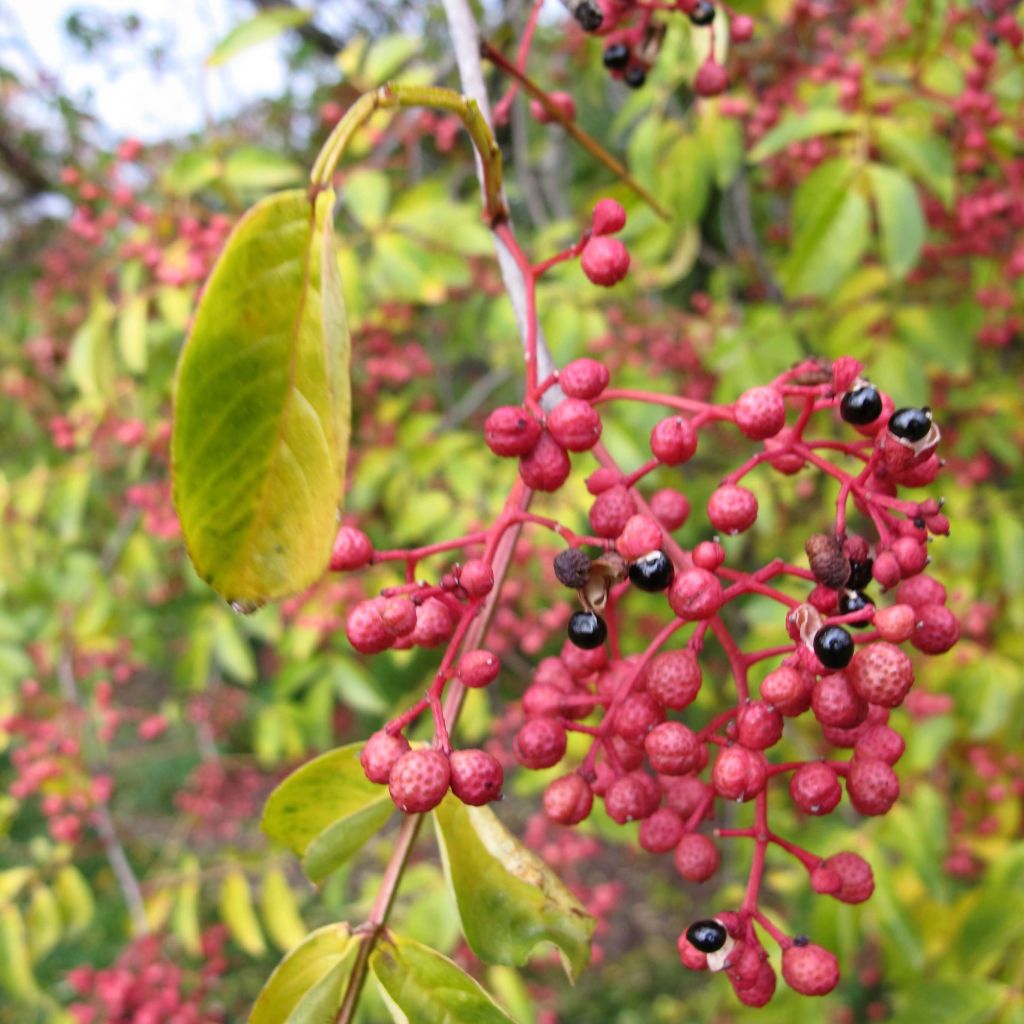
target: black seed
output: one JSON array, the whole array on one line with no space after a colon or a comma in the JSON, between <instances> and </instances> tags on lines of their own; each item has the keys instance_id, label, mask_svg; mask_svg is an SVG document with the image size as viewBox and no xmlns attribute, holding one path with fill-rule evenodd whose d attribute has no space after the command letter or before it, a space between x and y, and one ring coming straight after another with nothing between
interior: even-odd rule
<instances>
[{"instance_id":1,"label":"black seed","mask_svg":"<svg viewBox=\"0 0 1024 1024\"><path fill-rule=\"evenodd\" d=\"M840 614L845 615L855 613L875 604L870 597L860 591L846 590L840 596L838 605ZM851 622L846 625L854 628L866 628L869 624L869 620L858 622Z\"/></svg>"},{"instance_id":2,"label":"black seed","mask_svg":"<svg viewBox=\"0 0 1024 1024\"><path fill-rule=\"evenodd\" d=\"M700 951L706 953L712 953L721 949L725 944L727 937L726 928L716 920L707 919L694 922L687 929L685 934L690 944Z\"/></svg>"},{"instance_id":3,"label":"black seed","mask_svg":"<svg viewBox=\"0 0 1024 1024\"><path fill-rule=\"evenodd\" d=\"M636 561L631 565L628 571L630 581L639 589L649 592L657 592L665 590L672 582L675 571L673 563L663 551L658 550L649 553Z\"/></svg>"},{"instance_id":4,"label":"black seed","mask_svg":"<svg viewBox=\"0 0 1024 1024\"><path fill-rule=\"evenodd\" d=\"M555 575L564 586L574 589L579 589L586 585L589 578L591 563L590 557L580 549L570 548L556 556L553 563Z\"/></svg>"},{"instance_id":5,"label":"black seed","mask_svg":"<svg viewBox=\"0 0 1024 1024\"><path fill-rule=\"evenodd\" d=\"M637 89L643 86L646 81L646 69L639 65L634 64L625 71L623 80L630 88Z\"/></svg>"},{"instance_id":6,"label":"black seed","mask_svg":"<svg viewBox=\"0 0 1024 1024\"><path fill-rule=\"evenodd\" d=\"M587 0L583 0L577 7L574 12L574 17L580 25L583 30L587 32L593 32L598 30L603 22L603 15L601 11Z\"/></svg>"},{"instance_id":7,"label":"black seed","mask_svg":"<svg viewBox=\"0 0 1024 1024\"><path fill-rule=\"evenodd\" d=\"M873 559L869 558L863 561L850 561L851 570L846 584L851 590L862 591L870 585L873 579L872 575Z\"/></svg>"},{"instance_id":8,"label":"black seed","mask_svg":"<svg viewBox=\"0 0 1024 1024\"><path fill-rule=\"evenodd\" d=\"M802 934L794 937L793 944L798 947L804 947L810 944L810 940L808 936Z\"/></svg>"},{"instance_id":9,"label":"black seed","mask_svg":"<svg viewBox=\"0 0 1024 1024\"><path fill-rule=\"evenodd\" d=\"M844 627L832 625L818 630L813 639L813 648L816 656L823 666L830 669L838 670L846 667L851 661L854 651L852 636Z\"/></svg>"},{"instance_id":10,"label":"black seed","mask_svg":"<svg viewBox=\"0 0 1024 1024\"><path fill-rule=\"evenodd\" d=\"M701 26L705 26L710 25L714 20L716 14L714 5L707 0L699 0L689 15L690 20L694 25Z\"/></svg>"},{"instance_id":11,"label":"black seed","mask_svg":"<svg viewBox=\"0 0 1024 1024\"><path fill-rule=\"evenodd\" d=\"M857 425L865 425L873 422L880 416L883 409L882 397L873 385L865 385L844 395L840 404L840 412L842 417L846 422Z\"/></svg>"},{"instance_id":12,"label":"black seed","mask_svg":"<svg viewBox=\"0 0 1024 1024\"><path fill-rule=\"evenodd\" d=\"M897 437L914 443L924 438L930 430L932 425L931 409L910 407L897 410L893 413L888 422L888 430Z\"/></svg>"},{"instance_id":13,"label":"black seed","mask_svg":"<svg viewBox=\"0 0 1024 1024\"><path fill-rule=\"evenodd\" d=\"M607 636L607 626L603 619L594 612L581 611L574 614L569 621L568 632L569 639L575 646L587 650L595 649L603 643Z\"/></svg>"},{"instance_id":14,"label":"black seed","mask_svg":"<svg viewBox=\"0 0 1024 1024\"><path fill-rule=\"evenodd\" d=\"M603 62L605 67L611 70L622 70L628 65L630 58L630 49L625 44L619 43L614 43L606 47L603 56Z\"/></svg>"}]
</instances>

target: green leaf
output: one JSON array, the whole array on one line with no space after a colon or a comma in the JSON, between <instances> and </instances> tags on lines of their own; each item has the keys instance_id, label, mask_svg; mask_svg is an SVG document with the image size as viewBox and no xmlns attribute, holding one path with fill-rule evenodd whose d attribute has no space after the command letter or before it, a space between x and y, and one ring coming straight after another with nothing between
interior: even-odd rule
<instances>
[{"instance_id":1,"label":"green leaf","mask_svg":"<svg viewBox=\"0 0 1024 1024\"><path fill-rule=\"evenodd\" d=\"M221 166L217 157L209 151L200 150L184 152L177 157L164 174L164 185L172 194L189 195L216 182L221 172Z\"/></svg>"},{"instance_id":2,"label":"green leaf","mask_svg":"<svg viewBox=\"0 0 1024 1024\"><path fill-rule=\"evenodd\" d=\"M368 169L361 169L351 173L347 179L342 194L342 201L353 217L364 227L371 228L379 226L387 213L390 203L390 185L386 174L380 171Z\"/></svg>"},{"instance_id":3,"label":"green leaf","mask_svg":"<svg viewBox=\"0 0 1024 1024\"><path fill-rule=\"evenodd\" d=\"M116 372L111 328L116 312L112 303L104 295L96 294L93 298L89 314L72 339L67 365L67 372L72 382L84 399L90 404L103 405L113 397Z\"/></svg>"},{"instance_id":4,"label":"green leaf","mask_svg":"<svg viewBox=\"0 0 1024 1024\"><path fill-rule=\"evenodd\" d=\"M261 885L259 902L260 912L268 937L281 951L286 952L299 944L306 936L306 928L300 915L294 894L282 870L278 867L271 865L264 872Z\"/></svg>"},{"instance_id":5,"label":"green leaf","mask_svg":"<svg viewBox=\"0 0 1024 1024\"><path fill-rule=\"evenodd\" d=\"M173 933L190 955L199 956L202 950L199 900L200 892L200 867L198 859L190 855L183 860L181 870L184 879L178 887L172 912L171 927Z\"/></svg>"},{"instance_id":6,"label":"green leaf","mask_svg":"<svg viewBox=\"0 0 1024 1024\"><path fill-rule=\"evenodd\" d=\"M359 943L345 923L327 926L312 933L279 963L271 975L261 992L249 1017L249 1024L310 1024L332 1020L344 995L344 986L354 962Z\"/></svg>"},{"instance_id":7,"label":"green leaf","mask_svg":"<svg viewBox=\"0 0 1024 1024\"><path fill-rule=\"evenodd\" d=\"M17 908L9 903L0 907L0 987L17 1001L37 1002L41 995L32 971L30 952L24 922Z\"/></svg>"},{"instance_id":8,"label":"green leaf","mask_svg":"<svg viewBox=\"0 0 1024 1024\"><path fill-rule=\"evenodd\" d=\"M54 889L67 933L72 936L81 932L91 923L95 910L95 901L89 885L79 870L71 865L65 865L57 874L54 885Z\"/></svg>"},{"instance_id":9,"label":"green leaf","mask_svg":"<svg viewBox=\"0 0 1024 1024\"><path fill-rule=\"evenodd\" d=\"M793 245L781 271L782 285L795 296L824 295L834 289L858 262L868 243L868 206L863 196L853 187L860 169L850 161L839 158L820 165L798 188L793 202Z\"/></svg>"},{"instance_id":10,"label":"green leaf","mask_svg":"<svg viewBox=\"0 0 1024 1024\"><path fill-rule=\"evenodd\" d=\"M974 976L952 979L912 982L899 992L896 1011L889 1019L889 1024L981 1024L992 1019L998 1009L1005 991L1005 987Z\"/></svg>"},{"instance_id":11,"label":"green leaf","mask_svg":"<svg viewBox=\"0 0 1024 1024\"><path fill-rule=\"evenodd\" d=\"M916 188L908 176L901 171L874 162L867 168L879 221L882 252L892 275L901 280L916 264L926 236L926 225Z\"/></svg>"},{"instance_id":12,"label":"green leaf","mask_svg":"<svg viewBox=\"0 0 1024 1024\"><path fill-rule=\"evenodd\" d=\"M272 150L257 146L243 146L233 151L226 161L223 174L226 184L233 188L243 190L267 190L296 184L302 180L304 173L300 165Z\"/></svg>"},{"instance_id":13,"label":"green leaf","mask_svg":"<svg viewBox=\"0 0 1024 1024\"><path fill-rule=\"evenodd\" d=\"M790 115L764 135L748 154L749 162L758 163L779 152L793 143L824 135L851 132L858 127L857 119L842 110L826 107L819 107L800 113Z\"/></svg>"},{"instance_id":14,"label":"green leaf","mask_svg":"<svg viewBox=\"0 0 1024 1024\"><path fill-rule=\"evenodd\" d=\"M53 949L60 940L63 926L59 904L51 889L44 885L38 884L32 887L30 902L26 917L26 924L32 963L37 962Z\"/></svg>"},{"instance_id":15,"label":"green leaf","mask_svg":"<svg viewBox=\"0 0 1024 1024\"><path fill-rule=\"evenodd\" d=\"M888 160L901 166L939 197L948 208L952 205L954 191L954 172L952 154L948 140L932 133L921 134L919 128L912 123L877 117L870 124L875 142Z\"/></svg>"},{"instance_id":16,"label":"green leaf","mask_svg":"<svg viewBox=\"0 0 1024 1024\"><path fill-rule=\"evenodd\" d=\"M118 315L117 332L118 349L125 366L133 373L140 374L145 373L147 362L147 333L148 297L141 292L142 266L138 261L132 261L123 268L120 277L120 290L122 299Z\"/></svg>"},{"instance_id":17,"label":"green leaf","mask_svg":"<svg viewBox=\"0 0 1024 1024\"><path fill-rule=\"evenodd\" d=\"M1020 891L1006 890L1001 887L988 886L981 892L960 926L951 955L959 970L973 976L980 976L989 972L1001 958L1006 957L1012 944L1018 943L1024 935L1024 895Z\"/></svg>"},{"instance_id":18,"label":"green leaf","mask_svg":"<svg viewBox=\"0 0 1024 1024\"><path fill-rule=\"evenodd\" d=\"M452 961L433 950L412 940L395 936L380 941L371 955L370 967L393 1019L398 1024L515 1024L479 984Z\"/></svg>"},{"instance_id":19,"label":"green leaf","mask_svg":"<svg viewBox=\"0 0 1024 1024\"><path fill-rule=\"evenodd\" d=\"M175 500L188 550L199 575L242 612L306 588L322 575L329 561L342 493L350 423L349 345L331 223L333 192L321 192L312 207L304 190L276 193L254 206L236 226L208 282L178 368L171 456Z\"/></svg>"},{"instance_id":20,"label":"green leaf","mask_svg":"<svg viewBox=\"0 0 1024 1024\"><path fill-rule=\"evenodd\" d=\"M663 176L668 178L668 185L662 189L660 194L669 196L669 203L679 224L672 225L678 235L678 225L689 225L698 223L707 204L714 167L702 144L694 136L682 136L670 148L664 160L656 161L656 165L662 168Z\"/></svg>"},{"instance_id":21,"label":"green leaf","mask_svg":"<svg viewBox=\"0 0 1024 1024\"><path fill-rule=\"evenodd\" d=\"M288 6L283 6L263 11L237 26L217 45L206 61L207 66L211 67L223 65L245 50L267 40L274 38L288 30L303 25L311 19L313 12Z\"/></svg>"},{"instance_id":22,"label":"green leaf","mask_svg":"<svg viewBox=\"0 0 1024 1024\"><path fill-rule=\"evenodd\" d=\"M550 941L558 947L566 972L572 980L584 969L590 957L590 942L595 922L552 870L509 833L488 807L468 807L450 795L433 811L446 878L456 900L466 940L475 954L487 962L523 966L539 942Z\"/></svg>"},{"instance_id":23,"label":"green leaf","mask_svg":"<svg viewBox=\"0 0 1024 1024\"><path fill-rule=\"evenodd\" d=\"M267 801L262 821L262 829L268 836L281 842L303 859L303 867L310 880L320 881L349 858L383 827L394 808L386 788L372 783L367 779L359 762L362 744L353 744L333 751L312 760L294 772L275 789Z\"/></svg>"},{"instance_id":24,"label":"green leaf","mask_svg":"<svg viewBox=\"0 0 1024 1024\"><path fill-rule=\"evenodd\" d=\"M246 876L240 868L234 867L229 870L221 885L219 901L220 916L235 942L248 954L255 957L262 956L266 951L265 940L254 910L252 895Z\"/></svg>"}]
</instances>

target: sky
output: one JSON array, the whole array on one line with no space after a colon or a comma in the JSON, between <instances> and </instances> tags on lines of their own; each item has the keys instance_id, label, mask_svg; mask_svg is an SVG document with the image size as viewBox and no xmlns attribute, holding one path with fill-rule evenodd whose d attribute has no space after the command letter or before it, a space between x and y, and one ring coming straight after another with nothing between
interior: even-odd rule
<instances>
[{"instance_id":1,"label":"sky","mask_svg":"<svg viewBox=\"0 0 1024 1024\"><path fill-rule=\"evenodd\" d=\"M58 75L66 90L79 99L92 95L86 106L94 112L103 128L114 138L133 136L146 142L201 129L208 114L215 119L235 109L244 100L281 93L285 72L278 41L265 42L241 54L224 67L205 70L202 62L214 47L251 9L235 0L8 0L0 5L0 40L19 36L26 41L37 64ZM62 27L69 12L86 8L112 14L140 13L145 17L147 40L164 42L169 57L166 70L154 70L144 55L128 45L117 45L112 58L104 63L85 55L67 37ZM18 57L24 70L33 60L23 52Z\"/></svg>"}]
</instances>

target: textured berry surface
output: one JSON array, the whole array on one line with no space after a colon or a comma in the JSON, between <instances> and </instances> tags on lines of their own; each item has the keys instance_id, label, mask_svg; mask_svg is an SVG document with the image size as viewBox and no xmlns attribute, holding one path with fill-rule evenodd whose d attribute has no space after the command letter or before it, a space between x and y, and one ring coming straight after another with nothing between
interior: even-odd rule
<instances>
[{"instance_id":1,"label":"textured berry surface","mask_svg":"<svg viewBox=\"0 0 1024 1024\"><path fill-rule=\"evenodd\" d=\"M440 803L449 787L450 779L450 767L448 758L438 751L429 749L419 749L406 752L395 763L389 776L389 789L392 800L399 809L408 814L423 813L432 809Z\"/></svg>"},{"instance_id":2,"label":"textured berry surface","mask_svg":"<svg viewBox=\"0 0 1024 1024\"><path fill-rule=\"evenodd\" d=\"M465 804L479 806L500 798L503 780L503 771L501 765L491 754L479 749L463 749L452 752L449 758L450 768L450 784L453 794Z\"/></svg>"},{"instance_id":3,"label":"textured berry surface","mask_svg":"<svg viewBox=\"0 0 1024 1024\"><path fill-rule=\"evenodd\" d=\"M732 535L742 532L750 528L757 519L758 505L755 495L748 489L738 485L727 484L720 487L714 491L708 502L707 511L709 520L716 530Z\"/></svg>"},{"instance_id":4,"label":"textured berry surface","mask_svg":"<svg viewBox=\"0 0 1024 1024\"><path fill-rule=\"evenodd\" d=\"M675 867L683 878L692 882L703 882L712 877L718 869L720 861L718 850L714 842L706 836L698 833L692 833L683 837L676 847L674 854Z\"/></svg>"},{"instance_id":5,"label":"textured berry surface","mask_svg":"<svg viewBox=\"0 0 1024 1024\"><path fill-rule=\"evenodd\" d=\"M610 287L620 282L628 272L630 264L629 252L619 239L605 236L592 237L585 246L581 255L581 264L586 275L592 283L605 287Z\"/></svg>"},{"instance_id":6,"label":"textured berry surface","mask_svg":"<svg viewBox=\"0 0 1024 1024\"><path fill-rule=\"evenodd\" d=\"M838 983L840 975L838 962L834 954L820 946L812 944L801 946L794 945L784 951L782 961L782 971L785 982L796 991L806 996L823 996L832 991Z\"/></svg>"},{"instance_id":7,"label":"textured berry surface","mask_svg":"<svg viewBox=\"0 0 1024 1024\"><path fill-rule=\"evenodd\" d=\"M360 762L368 779L373 782L383 784L388 782L392 768L399 758L411 748L404 736L390 734L382 730L370 735L360 755Z\"/></svg>"},{"instance_id":8,"label":"textured berry surface","mask_svg":"<svg viewBox=\"0 0 1024 1024\"><path fill-rule=\"evenodd\" d=\"M492 411L485 422L485 440L492 451L498 455L508 457L517 457L529 454L541 436L541 425L526 409L516 406L504 406Z\"/></svg>"},{"instance_id":9,"label":"textured berry surface","mask_svg":"<svg viewBox=\"0 0 1024 1024\"><path fill-rule=\"evenodd\" d=\"M682 417L676 416L661 421L653 428L650 441L652 452L657 459L667 465L672 466L686 462L695 454L697 446L697 433L689 422Z\"/></svg>"},{"instance_id":10,"label":"textured berry surface","mask_svg":"<svg viewBox=\"0 0 1024 1024\"><path fill-rule=\"evenodd\" d=\"M580 775L574 774L556 779L549 783L544 793L543 806L546 814L553 821L563 825L574 825L584 820L590 813L593 803L593 790Z\"/></svg>"},{"instance_id":11,"label":"textured berry surface","mask_svg":"<svg viewBox=\"0 0 1024 1024\"><path fill-rule=\"evenodd\" d=\"M589 402L578 398L566 398L555 407L546 419L546 426L552 437L563 448L576 453L591 449L601 436L601 419Z\"/></svg>"},{"instance_id":12,"label":"textured berry surface","mask_svg":"<svg viewBox=\"0 0 1024 1024\"><path fill-rule=\"evenodd\" d=\"M736 402L735 413L737 426L749 438L755 440L764 440L777 434L785 426L786 412L783 396L773 387L754 387L743 393Z\"/></svg>"},{"instance_id":13,"label":"textured berry surface","mask_svg":"<svg viewBox=\"0 0 1024 1024\"><path fill-rule=\"evenodd\" d=\"M914 681L912 664L909 657L898 647L883 640L861 647L851 661L847 674L852 686L864 700L886 707L896 707L903 702Z\"/></svg>"}]
</instances>

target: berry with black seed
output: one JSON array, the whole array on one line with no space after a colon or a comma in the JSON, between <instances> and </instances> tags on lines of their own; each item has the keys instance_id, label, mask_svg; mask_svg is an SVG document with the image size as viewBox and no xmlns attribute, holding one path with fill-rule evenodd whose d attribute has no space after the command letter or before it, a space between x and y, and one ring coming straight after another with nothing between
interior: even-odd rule
<instances>
[{"instance_id":1,"label":"berry with black seed","mask_svg":"<svg viewBox=\"0 0 1024 1024\"><path fill-rule=\"evenodd\" d=\"M584 0L575 9L573 14L580 27L586 32L596 32L601 26L603 22L603 15L600 9L588 0Z\"/></svg>"},{"instance_id":2,"label":"berry with black seed","mask_svg":"<svg viewBox=\"0 0 1024 1024\"><path fill-rule=\"evenodd\" d=\"M696 4L689 14L689 17L692 23L697 26L705 26L709 25L714 21L716 12L714 5L707 0L697 0Z\"/></svg>"},{"instance_id":3,"label":"berry with black seed","mask_svg":"<svg viewBox=\"0 0 1024 1024\"><path fill-rule=\"evenodd\" d=\"M821 664L827 668L837 670L844 668L850 663L854 652L854 646L852 638L849 632L840 626L826 626L816 632L813 641L814 652Z\"/></svg>"},{"instance_id":4,"label":"berry with black seed","mask_svg":"<svg viewBox=\"0 0 1024 1024\"><path fill-rule=\"evenodd\" d=\"M856 425L864 425L874 422L881 414L883 410L883 401L877 389L872 385L865 385L844 394L840 404L840 414L844 421Z\"/></svg>"},{"instance_id":5,"label":"berry with black seed","mask_svg":"<svg viewBox=\"0 0 1024 1024\"><path fill-rule=\"evenodd\" d=\"M585 586L589 578L591 569L591 559L586 553L577 548L570 548L560 553L555 557L553 565L556 577L564 586L577 590Z\"/></svg>"},{"instance_id":6,"label":"berry with black seed","mask_svg":"<svg viewBox=\"0 0 1024 1024\"><path fill-rule=\"evenodd\" d=\"M647 72L643 66L638 64L633 64L627 68L624 74L623 79L627 86L633 89L639 89L645 84Z\"/></svg>"},{"instance_id":7,"label":"berry with black seed","mask_svg":"<svg viewBox=\"0 0 1024 1024\"><path fill-rule=\"evenodd\" d=\"M665 590L671 583L675 574L674 564L662 550L656 550L649 553L632 563L629 569L629 579L638 588L647 592L659 592Z\"/></svg>"},{"instance_id":8,"label":"berry with black seed","mask_svg":"<svg viewBox=\"0 0 1024 1024\"><path fill-rule=\"evenodd\" d=\"M888 420L888 431L900 439L913 443L922 440L932 428L932 418L930 409L926 407L920 408L908 407L896 410Z\"/></svg>"},{"instance_id":9,"label":"berry with black seed","mask_svg":"<svg viewBox=\"0 0 1024 1024\"><path fill-rule=\"evenodd\" d=\"M724 946L728 936L726 928L717 920L706 919L694 922L686 930L686 938L695 948L705 953L711 953L716 952Z\"/></svg>"},{"instance_id":10,"label":"berry with black seed","mask_svg":"<svg viewBox=\"0 0 1024 1024\"><path fill-rule=\"evenodd\" d=\"M622 43L613 43L606 47L603 54L603 62L605 67L610 70L624 70L628 64L631 56L629 47Z\"/></svg>"},{"instance_id":11,"label":"berry with black seed","mask_svg":"<svg viewBox=\"0 0 1024 1024\"><path fill-rule=\"evenodd\" d=\"M607 636L607 625L601 617L592 611L581 611L575 613L570 619L568 627L568 636L571 643L577 647L587 650L592 650L602 646Z\"/></svg>"},{"instance_id":12,"label":"berry with black seed","mask_svg":"<svg viewBox=\"0 0 1024 1024\"><path fill-rule=\"evenodd\" d=\"M860 591L846 590L839 597L838 609L841 615L847 615L861 611L870 606L874 607L874 603L869 596ZM865 620L847 623L850 627L860 629L869 626L870 620Z\"/></svg>"}]
</instances>

